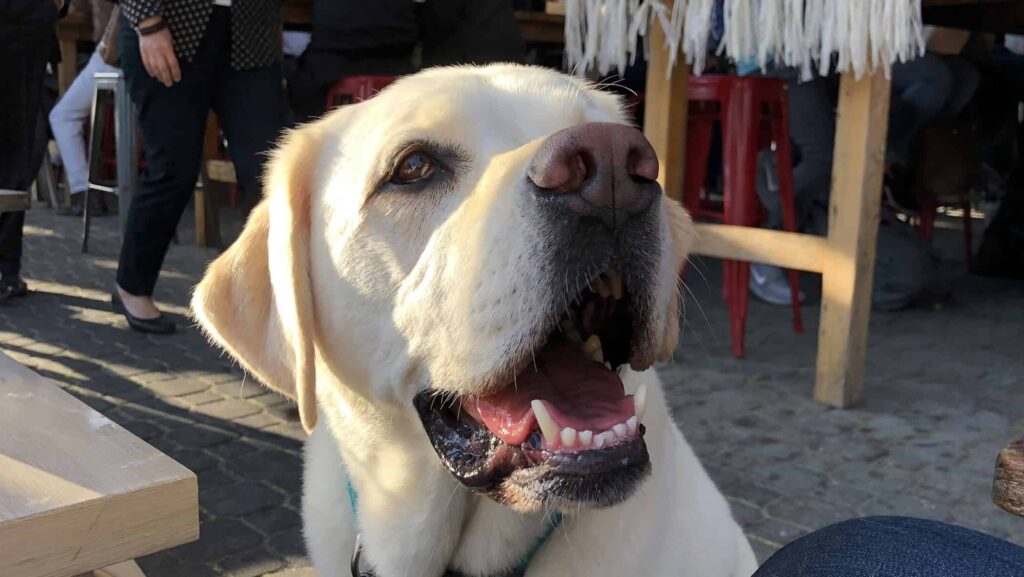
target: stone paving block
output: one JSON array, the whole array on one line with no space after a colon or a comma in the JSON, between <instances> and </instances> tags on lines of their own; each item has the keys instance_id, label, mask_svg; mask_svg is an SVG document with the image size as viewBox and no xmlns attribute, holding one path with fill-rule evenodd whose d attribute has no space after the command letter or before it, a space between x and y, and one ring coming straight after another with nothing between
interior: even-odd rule
<instances>
[{"instance_id":1,"label":"stone paving block","mask_svg":"<svg viewBox=\"0 0 1024 577\"><path fill-rule=\"evenodd\" d=\"M196 378L176 376L172 378L149 383L145 386L154 393L163 397L167 397L180 396L197 393L208 389L211 385L204 381Z\"/></svg>"},{"instance_id":2,"label":"stone paving block","mask_svg":"<svg viewBox=\"0 0 1024 577\"><path fill-rule=\"evenodd\" d=\"M285 567L286 562L278 557L269 555L264 548L256 548L251 550L231 555L221 560L217 563L221 575L233 577L257 577L278 571Z\"/></svg>"},{"instance_id":3,"label":"stone paving block","mask_svg":"<svg viewBox=\"0 0 1024 577\"><path fill-rule=\"evenodd\" d=\"M260 545L264 539L256 531L236 519L218 519L201 524L200 531L202 538L197 541L183 545L172 550L177 555L184 559L199 563L211 563L232 554L248 550Z\"/></svg>"},{"instance_id":4,"label":"stone paving block","mask_svg":"<svg viewBox=\"0 0 1024 577\"><path fill-rule=\"evenodd\" d=\"M260 406L240 399L225 399L218 393L215 394L222 399L209 404L205 404L196 408L197 411L209 416L226 420L233 420L253 415L264 411Z\"/></svg>"},{"instance_id":5,"label":"stone paving block","mask_svg":"<svg viewBox=\"0 0 1024 577\"><path fill-rule=\"evenodd\" d=\"M755 522L746 528L747 532L751 533L761 539L772 544L783 545L806 534L807 530L794 524L782 520L766 518Z\"/></svg>"},{"instance_id":6,"label":"stone paving block","mask_svg":"<svg viewBox=\"0 0 1024 577\"><path fill-rule=\"evenodd\" d=\"M230 441L237 436L225 432L223 428L216 428L200 425L194 426L184 427L174 430L167 435L169 439L182 445L202 448L211 447Z\"/></svg>"},{"instance_id":7,"label":"stone paving block","mask_svg":"<svg viewBox=\"0 0 1024 577\"><path fill-rule=\"evenodd\" d=\"M249 481L245 481L232 485L228 485L205 491L200 497L200 505L217 517L237 518L256 511L280 505L284 499L281 493L275 491L260 483Z\"/></svg>"},{"instance_id":8,"label":"stone paving block","mask_svg":"<svg viewBox=\"0 0 1024 577\"><path fill-rule=\"evenodd\" d=\"M282 420L266 412L262 412L260 413L237 419L234 421L243 426L258 429L269 427L282 424Z\"/></svg>"},{"instance_id":9,"label":"stone paving block","mask_svg":"<svg viewBox=\"0 0 1024 577\"><path fill-rule=\"evenodd\" d=\"M201 412L205 414L209 414L205 408L201 409L198 407L225 400L221 394L210 390L205 390L200 392L176 397L169 401L177 406L183 406Z\"/></svg>"},{"instance_id":10,"label":"stone paving block","mask_svg":"<svg viewBox=\"0 0 1024 577\"><path fill-rule=\"evenodd\" d=\"M300 514L295 510L288 508L279 506L261 510L243 516L242 520L257 530L266 535L276 534L288 530L293 530L301 527L301 521Z\"/></svg>"},{"instance_id":11,"label":"stone paving block","mask_svg":"<svg viewBox=\"0 0 1024 577\"><path fill-rule=\"evenodd\" d=\"M302 534L301 530L297 529L287 530L271 536L268 541L268 549L273 552L281 556L290 562L299 561L305 559L307 555L305 543Z\"/></svg>"}]
</instances>

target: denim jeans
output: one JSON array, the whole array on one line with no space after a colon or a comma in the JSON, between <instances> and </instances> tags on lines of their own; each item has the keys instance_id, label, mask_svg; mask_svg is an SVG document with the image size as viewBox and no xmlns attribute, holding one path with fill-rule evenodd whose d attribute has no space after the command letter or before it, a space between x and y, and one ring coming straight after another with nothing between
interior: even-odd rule
<instances>
[{"instance_id":1,"label":"denim jeans","mask_svg":"<svg viewBox=\"0 0 1024 577\"><path fill-rule=\"evenodd\" d=\"M900 517L873 517L844 522L819 530L788 545L775 554L755 573L754 577L1024 577L1024 548L977 532L933 521Z\"/></svg>"}]
</instances>

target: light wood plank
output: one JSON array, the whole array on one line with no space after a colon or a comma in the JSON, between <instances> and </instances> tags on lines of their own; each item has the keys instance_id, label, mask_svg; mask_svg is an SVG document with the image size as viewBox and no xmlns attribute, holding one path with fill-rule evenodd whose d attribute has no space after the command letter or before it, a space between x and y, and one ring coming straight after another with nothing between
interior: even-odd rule
<instances>
[{"instance_id":1,"label":"light wood plank","mask_svg":"<svg viewBox=\"0 0 1024 577\"><path fill-rule=\"evenodd\" d=\"M819 273L823 270L829 249L827 240L819 236L766 229L715 224L697 223L695 227L697 231L697 240L693 253L725 259L771 264L785 268Z\"/></svg>"},{"instance_id":2,"label":"light wood plank","mask_svg":"<svg viewBox=\"0 0 1024 577\"><path fill-rule=\"evenodd\" d=\"M7 577L62 577L87 572L193 540L198 537L197 479L190 471L47 381L0 352L0 470L0 575Z\"/></svg>"},{"instance_id":3,"label":"light wood plank","mask_svg":"<svg viewBox=\"0 0 1024 577\"><path fill-rule=\"evenodd\" d=\"M838 407L848 407L858 401L864 376L876 243L880 213L880 201L889 105L890 82L879 72L856 80L851 72L842 76L837 125L829 219L829 252L824 264L815 397L819 402Z\"/></svg>"},{"instance_id":4,"label":"light wood plank","mask_svg":"<svg viewBox=\"0 0 1024 577\"><path fill-rule=\"evenodd\" d=\"M665 43L665 37L660 25L652 24L650 34L651 55L648 67L645 106L644 132L657 154L660 164L659 182L668 197L681 201L684 187L687 113L688 109L687 90L689 69L680 53L670 79L666 76L669 59L669 50Z\"/></svg>"}]
</instances>

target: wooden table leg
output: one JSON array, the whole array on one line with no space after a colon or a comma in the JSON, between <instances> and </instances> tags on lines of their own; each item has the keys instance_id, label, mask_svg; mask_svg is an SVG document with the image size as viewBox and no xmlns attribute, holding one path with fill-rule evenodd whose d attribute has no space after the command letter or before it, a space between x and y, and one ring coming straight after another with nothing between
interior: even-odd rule
<instances>
[{"instance_id":1,"label":"wooden table leg","mask_svg":"<svg viewBox=\"0 0 1024 577\"><path fill-rule=\"evenodd\" d=\"M682 200L685 166L687 113L688 109L687 90L689 70L685 63L683 54L679 54L670 79L666 77L669 59L669 49L665 44L665 36L660 26L655 21L650 32L651 57L648 64L644 128L644 132L654 148L661 164L659 181L666 195L678 201Z\"/></svg>"},{"instance_id":2,"label":"wooden table leg","mask_svg":"<svg viewBox=\"0 0 1024 577\"><path fill-rule=\"evenodd\" d=\"M94 577L145 577L145 575L134 560L129 560L97 570L93 572Z\"/></svg>"},{"instance_id":3,"label":"wooden table leg","mask_svg":"<svg viewBox=\"0 0 1024 577\"><path fill-rule=\"evenodd\" d=\"M843 74L838 112L829 216L828 253L823 267L822 298L815 393L815 400L836 407L848 407L858 401L864 374L881 195L891 82L879 71L857 81L851 72Z\"/></svg>"}]
</instances>

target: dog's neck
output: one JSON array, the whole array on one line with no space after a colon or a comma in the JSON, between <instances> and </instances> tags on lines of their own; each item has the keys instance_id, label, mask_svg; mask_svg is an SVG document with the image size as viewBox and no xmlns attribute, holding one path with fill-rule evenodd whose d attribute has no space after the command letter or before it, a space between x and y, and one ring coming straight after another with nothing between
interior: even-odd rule
<instances>
[{"instance_id":1,"label":"dog's neck","mask_svg":"<svg viewBox=\"0 0 1024 577\"><path fill-rule=\"evenodd\" d=\"M530 551L548 527L543 514L520 514L486 497L472 493L455 481L441 465L425 434L412 406L405 409L376 404L344 387L321 382L318 392L322 413L342 456L348 479L359 496L359 507L356 531L360 533L364 549L363 558L377 569L377 575L390 577L439 576L449 569L473 577L506 574Z\"/></svg>"}]
</instances>

